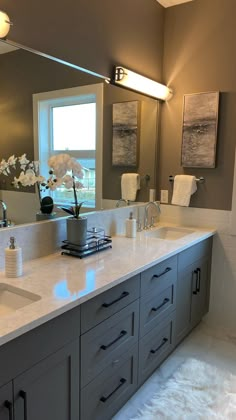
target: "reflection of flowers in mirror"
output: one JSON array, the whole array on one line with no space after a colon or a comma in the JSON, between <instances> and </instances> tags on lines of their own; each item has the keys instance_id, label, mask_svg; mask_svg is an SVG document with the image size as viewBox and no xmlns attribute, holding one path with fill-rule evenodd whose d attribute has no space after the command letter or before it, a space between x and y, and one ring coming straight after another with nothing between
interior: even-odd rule
<instances>
[{"instance_id":1,"label":"reflection of flowers in mirror","mask_svg":"<svg viewBox=\"0 0 236 420\"><path fill-rule=\"evenodd\" d=\"M83 188L83 185L80 181L84 175L82 166L76 159L65 153L51 156L48 162L49 167L51 168L49 172L49 178L47 179L43 176L39 174L39 161L30 161L25 154L19 157L11 156L7 159L2 159L0 163L0 174L7 176L11 174L13 170L21 170L19 177L14 176L14 179L11 184L16 188L36 185L38 190L40 204L42 201L41 192L49 189L53 191L62 186L73 191L74 201L74 206L67 206L61 207L63 210L77 218L79 218L80 209L83 203L78 203L77 192L78 190Z\"/></svg>"},{"instance_id":2,"label":"reflection of flowers in mirror","mask_svg":"<svg viewBox=\"0 0 236 420\"><path fill-rule=\"evenodd\" d=\"M46 180L43 176L39 175L39 161L31 161L27 159L26 154L24 154L19 157L15 157L15 155L10 156L7 160L2 159L0 163L0 174L7 176L11 174L12 170L17 170L18 166L21 171L18 178L14 177L12 184L15 188L19 188L20 185L25 186L31 186L37 183L43 184Z\"/></svg>"},{"instance_id":3,"label":"reflection of flowers in mirror","mask_svg":"<svg viewBox=\"0 0 236 420\"><path fill-rule=\"evenodd\" d=\"M25 153L19 157L15 157L15 155L10 156L7 160L3 158L0 163L0 174L7 176L11 174L13 170L16 171L21 171L18 177L14 176L14 180L10 183L19 190L20 186L25 187L36 185L39 199L41 213L45 214L51 214L53 210L53 201L51 197L41 197L41 191L46 189L47 182L45 178L39 174L39 161L30 161L27 157Z\"/></svg>"}]
</instances>

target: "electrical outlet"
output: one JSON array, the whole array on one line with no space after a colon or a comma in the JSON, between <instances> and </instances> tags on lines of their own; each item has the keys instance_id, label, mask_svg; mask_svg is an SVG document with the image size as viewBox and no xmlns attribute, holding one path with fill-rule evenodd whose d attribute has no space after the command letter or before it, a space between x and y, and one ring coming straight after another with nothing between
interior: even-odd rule
<instances>
[{"instance_id":1,"label":"electrical outlet","mask_svg":"<svg viewBox=\"0 0 236 420\"><path fill-rule=\"evenodd\" d=\"M161 203L168 203L168 190L161 190Z\"/></svg>"}]
</instances>

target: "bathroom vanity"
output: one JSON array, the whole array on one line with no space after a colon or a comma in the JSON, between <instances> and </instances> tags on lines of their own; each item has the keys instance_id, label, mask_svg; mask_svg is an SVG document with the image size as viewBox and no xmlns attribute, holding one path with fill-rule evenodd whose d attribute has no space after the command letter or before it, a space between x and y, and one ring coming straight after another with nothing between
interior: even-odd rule
<instances>
[{"instance_id":1,"label":"bathroom vanity","mask_svg":"<svg viewBox=\"0 0 236 420\"><path fill-rule=\"evenodd\" d=\"M197 325L208 310L209 301L212 240L214 230L197 230L187 236L172 240L149 237L142 231L135 239L114 236L112 249L82 260L56 254L29 262L21 279L9 280L10 284L40 295L41 299L0 319L0 420L81 420L110 419L174 349L183 338ZM2 274L0 281L8 283Z\"/></svg>"}]
</instances>

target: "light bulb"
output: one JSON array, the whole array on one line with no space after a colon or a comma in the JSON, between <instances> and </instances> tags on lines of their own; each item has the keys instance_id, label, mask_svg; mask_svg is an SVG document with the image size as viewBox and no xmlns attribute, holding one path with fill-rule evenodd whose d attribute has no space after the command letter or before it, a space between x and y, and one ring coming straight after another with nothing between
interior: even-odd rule
<instances>
[{"instance_id":1,"label":"light bulb","mask_svg":"<svg viewBox=\"0 0 236 420\"><path fill-rule=\"evenodd\" d=\"M8 33L10 29L10 20L8 16L5 12L1 11L0 12L0 38L5 38Z\"/></svg>"}]
</instances>

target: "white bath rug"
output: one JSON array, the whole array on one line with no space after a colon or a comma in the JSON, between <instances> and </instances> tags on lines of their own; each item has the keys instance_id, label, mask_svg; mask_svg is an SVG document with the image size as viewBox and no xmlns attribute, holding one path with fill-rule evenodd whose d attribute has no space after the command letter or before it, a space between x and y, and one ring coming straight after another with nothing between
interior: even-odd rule
<instances>
[{"instance_id":1,"label":"white bath rug","mask_svg":"<svg viewBox=\"0 0 236 420\"><path fill-rule=\"evenodd\" d=\"M132 420L136 420L140 419L147 420L161 419L170 420L236 420L236 376L229 373L204 362L194 359L187 359L178 369L166 383L160 387L145 405L137 414Z\"/></svg>"}]
</instances>

